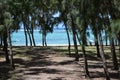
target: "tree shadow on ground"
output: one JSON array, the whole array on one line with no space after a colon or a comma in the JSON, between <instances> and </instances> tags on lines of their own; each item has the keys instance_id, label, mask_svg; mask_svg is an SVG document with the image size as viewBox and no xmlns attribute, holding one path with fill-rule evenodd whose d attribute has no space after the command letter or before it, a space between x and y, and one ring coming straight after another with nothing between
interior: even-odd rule
<instances>
[{"instance_id":1,"label":"tree shadow on ground","mask_svg":"<svg viewBox=\"0 0 120 80\"><path fill-rule=\"evenodd\" d=\"M54 52L54 50L44 47L46 48L27 48L31 50L27 50L23 53L24 52L14 51L16 54L14 55L21 54L27 54L24 56L29 56L30 58L30 60L25 60L21 58L14 58L14 61L16 65L14 65L18 68L20 68L21 65L23 69L24 68L26 68L22 70L22 69L19 70L15 72L15 74L22 73L23 73L22 75L17 78L19 78L24 75L37 75L43 73L45 73L49 75L50 74L60 74L60 73L65 71L57 69L51 68L47 68L47 66L51 66L52 65L57 66L62 65L60 66L71 64L75 65L74 64L74 60L67 60L59 62L56 62L49 59L49 55L52 54L58 53L59 52ZM4 66L9 66L7 65L3 62L0 62L0 80L6 80L11 78L13 74L11 74L8 72L12 70ZM90 71L91 77L92 78L103 78L101 77L105 78L104 74L102 73L104 72L95 71L97 72L93 71ZM103 68L102 63L98 63L100 62L92 64L89 61L89 69L96 69ZM87 54L88 60L92 60L99 61L99 59L92 55ZM113 73L110 73L111 78L114 79L118 79L118 73L111 72ZM61 77L57 77L53 79L50 80L62 80L65 78ZM72 54L72 58L73 57L76 55ZM21 50L25 48L23 48L18 49ZM111 66L108 66L108 68L111 68ZM82 56L82 54L78 55L81 56ZM18 79L13 79L16 80ZM23 80L25 79L20 79ZM91 53L90 51L89 53ZM83 63L82 65L84 65ZM4 67L1 67L2 66Z\"/></svg>"},{"instance_id":2,"label":"tree shadow on ground","mask_svg":"<svg viewBox=\"0 0 120 80\"><path fill-rule=\"evenodd\" d=\"M4 62L0 62L0 80L6 80L10 78L11 76L12 75L8 73L13 69L11 69L9 64L8 66L8 63Z\"/></svg>"},{"instance_id":3,"label":"tree shadow on ground","mask_svg":"<svg viewBox=\"0 0 120 80\"><path fill-rule=\"evenodd\" d=\"M64 80L64 77L57 77L54 79L50 79L53 80Z\"/></svg>"},{"instance_id":4,"label":"tree shadow on ground","mask_svg":"<svg viewBox=\"0 0 120 80\"><path fill-rule=\"evenodd\" d=\"M93 71L95 72L90 72L91 76L90 74L90 78L105 78L105 74L103 72L95 71L97 72ZM110 73L112 72L109 73L110 75L111 80L113 79L117 79L115 80L119 79L119 74L116 72L114 72Z\"/></svg>"},{"instance_id":5,"label":"tree shadow on ground","mask_svg":"<svg viewBox=\"0 0 120 80\"><path fill-rule=\"evenodd\" d=\"M56 63L56 65L66 65L71 64L75 64L75 61L73 60L67 60L60 62Z\"/></svg>"},{"instance_id":6,"label":"tree shadow on ground","mask_svg":"<svg viewBox=\"0 0 120 80\"><path fill-rule=\"evenodd\" d=\"M25 72L24 75L36 75L41 73L52 74L58 74L62 71L55 69L46 68L42 68L36 69L38 68L31 68L33 69L28 69L28 72Z\"/></svg>"},{"instance_id":7,"label":"tree shadow on ground","mask_svg":"<svg viewBox=\"0 0 120 80\"><path fill-rule=\"evenodd\" d=\"M91 75L90 78L105 78L104 69L103 71L103 66L102 62L94 63L90 63L90 61L88 66L90 71L91 69L93 70L91 71L90 72ZM107 62L107 66L110 76L111 79L118 79L119 78L119 74L116 70L112 70L112 66L111 62ZM97 71L98 70L100 71ZM102 70L102 71L101 72L101 70Z\"/></svg>"}]
</instances>

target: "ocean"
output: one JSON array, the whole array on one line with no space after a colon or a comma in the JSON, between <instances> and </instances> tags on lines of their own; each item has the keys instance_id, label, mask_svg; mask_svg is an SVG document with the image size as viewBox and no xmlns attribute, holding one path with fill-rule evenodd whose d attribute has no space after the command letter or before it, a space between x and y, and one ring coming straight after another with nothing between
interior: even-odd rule
<instances>
[{"instance_id":1,"label":"ocean","mask_svg":"<svg viewBox=\"0 0 120 80\"><path fill-rule=\"evenodd\" d=\"M54 32L52 33L48 33L46 38L48 46L49 45L67 45L68 43L67 35L65 30L54 30ZM12 36L12 45L15 46L25 46L26 42L25 44L25 38L24 31L22 30L17 31L19 32L13 32L11 38ZM34 33L35 42L37 46L42 45L42 36L40 32L39 34L39 30L35 30ZM72 35L70 35L71 44L73 44L72 37ZM30 43L29 44L30 46Z\"/></svg>"},{"instance_id":2,"label":"ocean","mask_svg":"<svg viewBox=\"0 0 120 80\"><path fill-rule=\"evenodd\" d=\"M47 37L46 40L47 38L47 43L48 47L50 45L68 45L68 41L66 32L63 28L63 30L54 30L53 33L49 33L48 32ZM22 30L17 31L19 32L13 32L11 38L12 36L12 45L15 46L25 46L26 42L25 44L25 38L24 31ZM42 36L39 32L39 30L34 30L34 36L37 47L38 46L42 45ZM88 45L89 44L89 40L94 46L94 37L91 31L89 30L90 34L91 35L87 36ZM70 38L71 44L73 44L73 38L71 33ZM103 35L104 37L104 34ZM30 46L30 43L29 44Z\"/></svg>"}]
</instances>

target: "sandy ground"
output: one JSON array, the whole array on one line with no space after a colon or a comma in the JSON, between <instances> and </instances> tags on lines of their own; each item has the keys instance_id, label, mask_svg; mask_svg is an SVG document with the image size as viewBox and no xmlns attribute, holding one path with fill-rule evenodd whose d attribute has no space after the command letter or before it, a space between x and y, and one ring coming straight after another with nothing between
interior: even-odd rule
<instances>
[{"instance_id":1,"label":"sandy ground","mask_svg":"<svg viewBox=\"0 0 120 80\"><path fill-rule=\"evenodd\" d=\"M16 69L13 71L8 71L7 74L2 74L5 75L10 75L6 77L8 78L1 78L0 76L0 80L105 80L105 77L103 73L103 68L100 66L102 65L101 61L93 61L89 60L89 69L91 78L85 78L85 74L83 65L84 65L82 58L81 57L79 62L75 62L73 57L70 57L61 55L58 53L56 51L47 49L43 50L36 49L31 52L28 52L27 55L29 54L30 55L26 57L25 56L21 56L21 58L17 57L14 57L15 61L15 63ZM111 73L111 80L119 80L116 77L118 75L117 72L110 69L109 70ZM116 76L112 76L115 75L117 75ZM29 57L29 60L28 58Z\"/></svg>"}]
</instances>

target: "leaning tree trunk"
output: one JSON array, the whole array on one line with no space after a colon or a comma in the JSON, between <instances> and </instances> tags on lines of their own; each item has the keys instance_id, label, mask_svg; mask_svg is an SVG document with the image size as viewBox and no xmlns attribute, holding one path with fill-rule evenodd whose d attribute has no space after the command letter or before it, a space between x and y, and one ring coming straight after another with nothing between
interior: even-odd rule
<instances>
[{"instance_id":1,"label":"leaning tree trunk","mask_svg":"<svg viewBox=\"0 0 120 80\"><path fill-rule=\"evenodd\" d=\"M98 35L95 41L95 44L97 52L97 57L100 57L100 53L98 41Z\"/></svg>"},{"instance_id":2,"label":"leaning tree trunk","mask_svg":"<svg viewBox=\"0 0 120 80\"><path fill-rule=\"evenodd\" d=\"M45 34L45 38L44 36L45 44L46 47L47 45L46 36L46 32Z\"/></svg>"},{"instance_id":3,"label":"leaning tree trunk","mask_svg":"<svg viewBox=\"0 0 120 80\"><path fill-rule=\"evenodd\" d=\"M8 49L7 37L7 30L6 30L3 35L3 41L4 47L3 45L3 50L5 53L6 62L9 63L10 63L9 54L8 55L8 51L7 47Z\"/></svg>"},{"instance_id":4,"label":"leaning tree trunk","mask_svg":"<svg viewBox=\"0 0 120 80\"><path fill-rule=\"evenodd\" d=\"M9 50L10 60L10 64L13 69L15 69L15 67L13 57L12 46L11 39L11 35L9 34L11 34L9 30L8 32L8 39L9 43L8 41L9 45Z\"/></svg>"},{"instance_id":5,"label":"leaning tree trunk","mask_svg":"<svg viewBox=\"0 0 120 80\"><path fill-rule=\"evenodd\" d=\"M119 48L119 53L120 51L120 32L118 32L117 36Z\"/></svg>"},{"instance_id":6,"label":"leaning tree trunk","mask_svg":"<svg viewBox=\"0 0 120 80\"><path fill-rule=\"evenodd\" d=\"M106 44L105 42L106 46L108 46L108 42L107 31L105 31L105 40Z\"/></svg>"},{"instance_id":7,"label":"leaning tree trunk","mask_svg":"<svg viewBox=\"0 0 120 80\"><path fill-rule=\"evenodd\" d=\"M3 44L2 43L2 36L0 39L0 49L1 49Z\"/></svg>"},{"instance_id":8,"label":"leaning tree trunk","mask_svg":"<svg viewBox=\"0 0 120 80\"><path fill-rule=\"evenodd\" d=\"M111 51L112 55L113 65L115 70L118 70L118 62L115 50L114 41L112 37L111 39L111 43L110 41L111 45Z\"/></svg>"},{"instance_id":9,"label":"leaning tree trunk","mask_svg":"<svg viewBox=\"0 0 120 80\"><path fill-rule=\"evenodd\" d=\"M76 36L80 45L81 45L81 41L79 35L78 37L78 33L77 32Z\"/></svg>"},{"instance_id":10,"label":"leaning tree trunk","mask_svg":"<svg viewBox=\"0 0 120 80\"><path fill-rule=\"evenodd\" d=\"M42 46L44 46L44 35L42 31Z\"/></svg>"},{"instance_id":11,"label":"leaning tree trunk","mask_svg":"<svg viewBox=\"0 0 120 80\"><path fill-rule=\"evenodd\" d=\"M100 57L100 53L98 40L98 30L96 29L94 33L95 40L95 44L97 52L97 57Z\"/></svg>"},{"instance_id":12,"label":"leaning tree trunk","mask_svg":"<svg viewBox=\"0 0 120 80\"><path fill-rule=\"evenodd\" d=\"M31 28L31 36L33 43L34 46L36 46L35 39L34 38L34 34L33 25Z\"/></svg>"},{"instance_id":13,"label":"leaning tree trunk","mask_svg":"<svg viewBox=\"0 0 120 80\"><path fill-rule=\"evenodd\" d=\"M82 44L82 49L84 62L84 68L86 76L90 77L89 76L88 65L86 53L84 44L83 46Z\"/></svg>"},{"instance_id":14,"label":"leaning tree trunk","mask_svg":"<svg viewBox=\"0 0 120 80\"><path fill-rule=\"evenodd\" d=\"M71 17L72 23L72 27L73 39L74 44L75 56L75 61L79 61L78 49L76 37L76 30L75 26L72 15Z\"/></svg>"},{"instance_id":15,"label":"leaning tree trunk","mask_svg":"<svg viewBox=\"0 0 120 80\"><path fill-rule=\"evenodd\" d=\"M25 24L24 25L24 32L25 36L26 46L28 46L28 41L26 29Z\"/></svg>"},{"instance_id":16,"label":"leaning tree trunk","mask_svg":"<svg viewBox=\"0 0 120 80\"><path fill-rule=\"evenodd\" d=\"M68 51L69 57L71 54L71 50L70 52L71 45L69 33L67 25L65 23L65 29L67 34L68 44Z\"/></svg>"},{"instance_id":17,"label":"leaning tree trunk","mask_svg":"<svg viewBox=\"0 0 120 80\"><path fill-rule=\"evenodd\" d=\"M103 63L104 73L105 71L106 80L110 80L109 72L108 71L106 62L105 58L104 53L103 45L101 32L99 33L99 37L100 41L99 39L100 43L100 47L99 45L100 51L100 55Z\"/></svg>"},{"instance_id":18,"label":"leaning tree trunk","mask_svg":"<svg viewBox=\"0 0 120 80\"><path fill-rule=\"evenodd\" d=\"M84 20L84 27L81 34L82 38L82 49L84 62L84 67L86 76L89 77L90 75L89 76L88 66L87 57L85 49L86 41L86 26L87 28L86 20Z\"/></svg>"},{"instance_id":19,"label":"leaning tree trunk","mask_svg":"<svg viewBox=\"0 0 120 80\"><path fill-rule=\"evenodd\" d=\"M3 45L3 37L1 35L0 42L0 47L4 46Z\"/></svg>"},{"instance_id":20,"label":"leaning tree trunk","mask_svg":"<svg viewBox=\"0 0 120 80\"><path fill-rule=\"evenodd\" d=\"M113 45L118 46L118 42L117 37L115 37L114 42L115 44Z\"/></svg>"},{"instance_id":21,"label":"leaning tree trunk","mask_svg":"<svg viewBox=\"0 0 120 80\"><path fill-rule=\"evenodd\" d=\"M42 31L42 46L47 46L46 37L46 32L44 31Z\"/></svg>"},{"instance_id":22,"label":"leaning tree trunk","mask_svg":"<svg viewBox=\"0 0 120 80\"><path fill-rule=\"evenodd\" d=\"M30 44L31 47L32 45L32 41L30 33L30 31L27 27L29 27L28 25L26 28L27 29L27 33L29 38Z\"/></svg>"}]
</instances>

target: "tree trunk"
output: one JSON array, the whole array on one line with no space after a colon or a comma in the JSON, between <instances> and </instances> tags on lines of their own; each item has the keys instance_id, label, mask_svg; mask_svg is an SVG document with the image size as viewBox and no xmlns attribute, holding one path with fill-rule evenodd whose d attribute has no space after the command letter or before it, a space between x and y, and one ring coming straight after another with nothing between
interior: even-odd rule
<instances>
[{"instance_id":1,"label":"tree trunk","mask_svg":"<svg viewBox=\"0 0 120 80\"><path fill-rule=\"evenodd\" d=\"M115 70L118 70L118 61L116 55L115 49L114 42L113 38L111 38L111 51L112 55L113 65Z\"/></svg>"},{"instance_id":2,"label":"tree trunk","mask_svg":"<svg viewBox=\"0 0 120 80\"><path fill-rule=\"evenodd\" d=\"M31 36L33 43L34 46L36 46L34 36L34 34L33 25L31 31Z\"/></svg>"},{"instance_id":3,"label":"tree trunk","mask_svg":"<svg viewBox=\"0 0 120 80\"><path fill-rule=\"evenodd\" d=\"M84 23L83 27L84 27L81 34L82 38L82 49L84 62L84 67L86 76L89 77L90 75L89 76L88 65L87 58L85 49L86 41L86 27L87 29L86 19L84 19Z\"/></svg>"},{"instance_id":4,"label":"tree trunk","mask_svg":"<svg viewBox=\"0 0 120 80\"><path fill-rule=\"evenodd\" d=\"M107 32L106 30L105 33L105 38L106 46L108 46L108 42L106 41L108 41Z\"/></svg>"},{"instance_id":5,"label":"tree trunk","mask_svg":"<svg viewBox=\"0 0 120 80\"><path fill-rule=\"evenodd\" d=\"M1 36L0 40L1 38L0 43L0 47L2 47L3 43L3 37Z\"/></svg>"},{"instance_id":6,"label":"tree trunk","mask_svg":"<svg viewBox=\"0 0 120 80\"><path fill-rule=\"evenodd\" d=\"M76 35L79 43L81 46L81 41L77 33Z\"/></svg>"},{"instance_id":7,"label":"tree trunk","mask_svg":"<svg viewBox=\"0 0 120 80\"><path fill-rule=\"evenodd\" d=\"M32 41L29 29L26 27L29 39L30 43L30 46L32 46Z\"/></svg>"},{"instance_id":8,"label":"tree trunk","mask_svg":"<svg viewBox=\"0 0 120 80\"><path fill-rule=\"evenodd\" d=\"M26 43L26 46L28 46L28 41L26 29L25 24L24 25L24 31Z\"/></svg>"},{"instance_id":9,"label":"tree trunk","mask_svg":"<svg viewBox=\"0 0 120 80\"><path fill-rule=\"evenodd\" d=\"M45 41L45 46L47 46L46 36L46 32L44 37Z\"/></svg>"},{"instance_id":10,"label":"tree trunk","mask_svg":"<svg viewBox=\"0 0 120 80\"><path fill-rule=\"evenodd\" d=\"M75 61L79 61L78 49L76 37L76 30L73 19L72 14L71 17L72 23L72 27L73 39L74 44L75 56Z\"/></svg>"},{"instance_id":11,"label":"tree trunk","mask_svg":"<svg viewBox=\"0 0 120 80\"><path fill-rule=\"evenodd\" d=\"M115 44L113 45L118 46L118 43L117 36L114 40Z\"/></svg>"},{"instance_id":12,"label":"tree trunk","mask_svg":"<svg viewBox=\"0 0 120 80\"><path fill-rule=\"evenodd\" d=\"M1 49L3 45L3 40L1 35L0 42L0 49Z\"/></svg>"},{"instance_id":13,"label":"tree trunk","mask_svg":"<svg viewBox=\"0 0 120 80\"><path fill-rule=\"evenodd\" d=\"M117 35L118 42L119 48L119 53L120 51L120 31Z\"/></svg>"},{"instance_id":14,"label":"tree trunk","mask_svg":"<svg viewBox=\"0 0 120 80\"><path fill-rule=\"evenodd\" d=\"M108 71L106 62L105 58L104 53L103 45L101 32L99 33L99 37L100 41L99 39L100 43L100 47L99 45L100 51L100 55L103 63L104 73L105 71L106 80L110 80L109 72Z\"/></svg>"},{"instance_id":15,"label":"tree trunk","mask_svg":"<svg viewBox=\"0 0 120 80\"><path fill-rule=\"evenodd\" d=\"M42 31L42 46L44 46L44 35Z\"/></svg>"},{"instance_id":16,"label":"tree trunk","mask_svg":"<svg viewBox=\"0 0 120 80\"><path fill-rule=\"evenodd\" d=\"M8 39L9 43L8 41L9 45L9 50L10 54L9 52L10 58L10 64L13 69L15 69L15 67L13 57L12 47L11 38L10 31L8 31Z\"/></svg>"},{"instance_id":17,"label":"tree trunk","mask_svg":"<svg viewBox=\"0 0 120 80\"><path fill-rule=\"evenodd\" d=\"M90 77L89 76L88 65L86 53L84 44L83 46L82 44L82 49L84 62L84 67L86 76Z\"/></svg>"},{"instance_id":18,"label":"tree trunk","mask_svg":"<svg viewBox=\"0 0 120 80\"><path fill-rule=\"evenodd\" d=\"M68 28L64 22L66 31L67 34L68 42L68 51L69 57L71 55L71 51L70 50L71 46L69 33Z\"/></svg>"},{"instance_id":19,"label":"tree trunk","mask_svg":"<svg viewBox=\"0 0 120 80\"><path fill-rule=\"evenodd\" d=\"M98 41L98 37L95 41L95 44L97 52L97 57L100 57L100 53Z\"/></svg>"},{"instance_id":20,"label":"tree trunk","mask_svg":"<svg viewBox=\"0 0 120 80\"><path fill-rule=\"evenodd\" d=\"M5 31L3 35L3 44L4 42L3 50L5 53L6 62L9 63L10 63L9 54L8 55L8 51L7 47L8 49L7 38L7 31Z\"/></svg>"},{"instance_id":21,"label":"tree trunk","mask_svg":"<svg viewBox=\"0 0 120 80\"><path fill-rule=\"evenodd\" d=\"M46 37L46 33L44 32L42 32L42 44L43 46L47 46Z\"/></svg>"}]
</instances>

